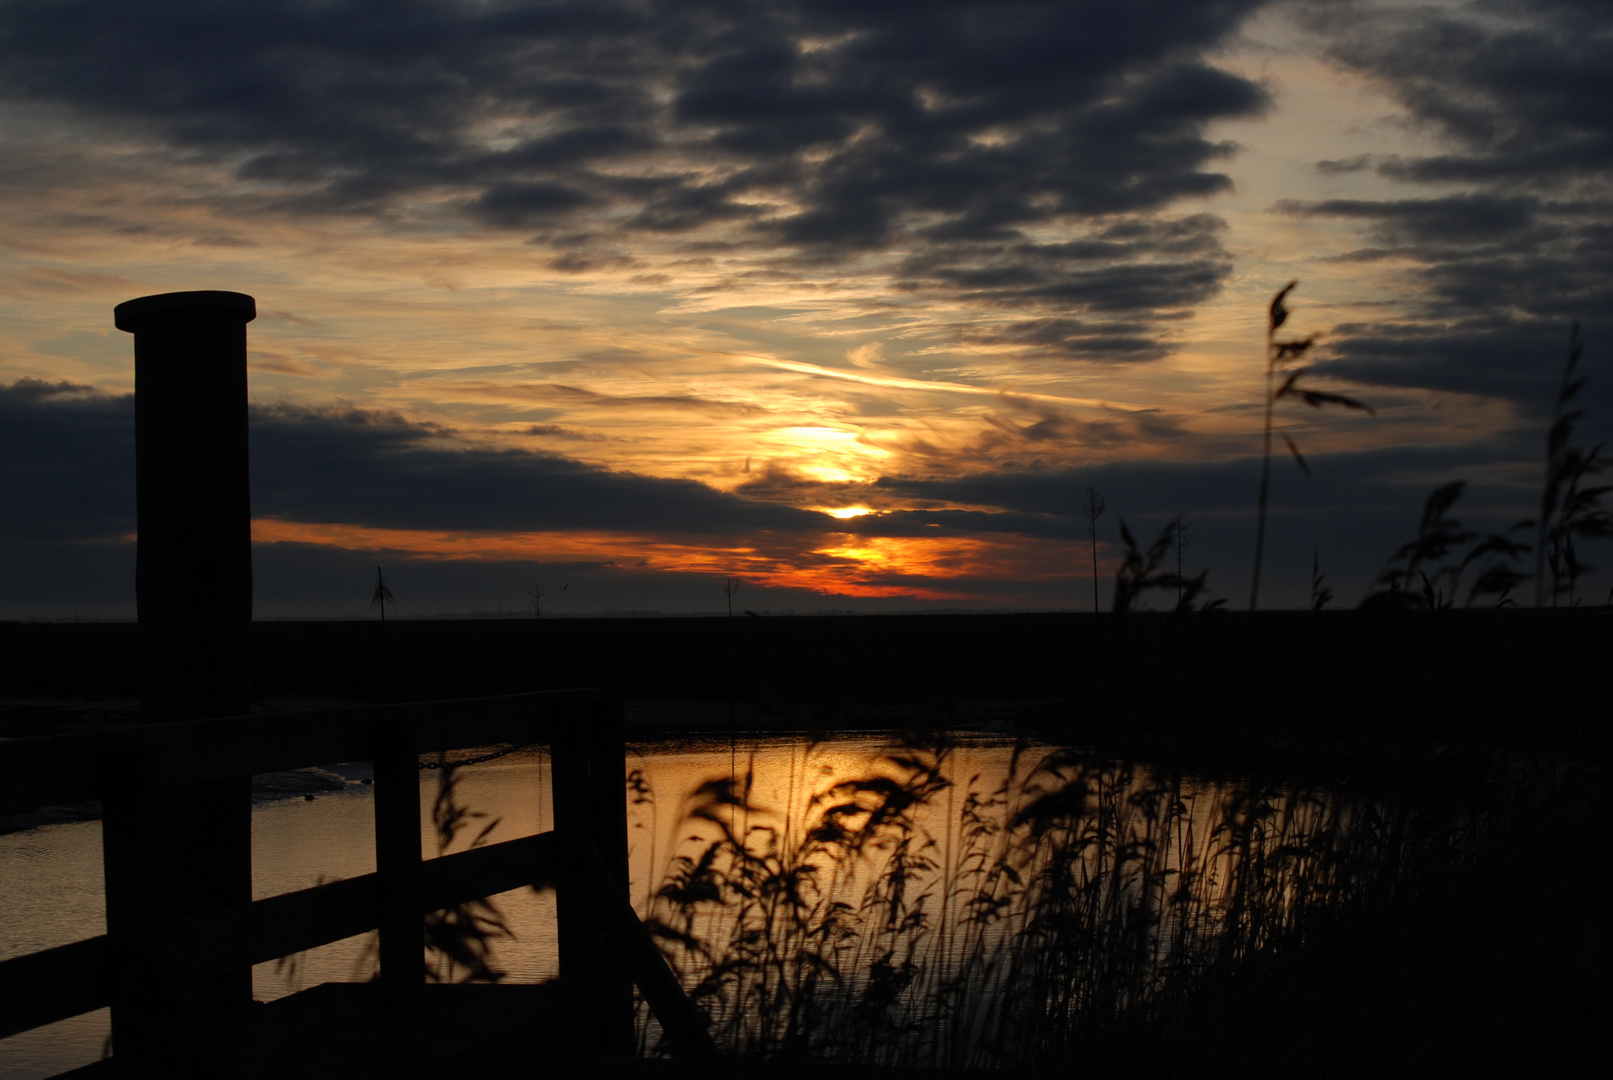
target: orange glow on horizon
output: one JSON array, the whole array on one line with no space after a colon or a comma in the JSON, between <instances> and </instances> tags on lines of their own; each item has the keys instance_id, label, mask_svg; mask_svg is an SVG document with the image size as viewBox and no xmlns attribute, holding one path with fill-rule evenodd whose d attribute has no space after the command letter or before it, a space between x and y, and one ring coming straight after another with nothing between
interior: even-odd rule
<instances>
[{"instance_id":1,"label":"orange glow on horizon","mask_svg":"<svg viewBox=\"0 0 1613 1080\"><path fill-rule=\"evenodd\" d=\"M757 585L806 590L826 595L950 600L971 598L971 593L945 584L949 579L1017 577L1021 580L1063 575L1064 545L1022 538L868 537L839 534L827 545L822 536L768 537L758 545L711 543L695 536L683 541L606 531L500 533L394 529L337 523L312 523L260 517L252 522L255 543L299 543L353 550L384 550L416 557L455 560L531 560L591 562L614 568L738 577Z\"/></svg>"}]
</instances>

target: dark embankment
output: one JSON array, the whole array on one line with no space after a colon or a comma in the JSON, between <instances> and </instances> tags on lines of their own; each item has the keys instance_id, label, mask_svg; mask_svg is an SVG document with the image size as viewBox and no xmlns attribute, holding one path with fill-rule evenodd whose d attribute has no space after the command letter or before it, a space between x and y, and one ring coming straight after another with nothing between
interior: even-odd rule
<instances>
[{"instance_id":1,"label":"dark embankment","mask_svg":"<svg viewBox=\"0 0 1613 1080\"><path fill-rule=\"evenodd\" d=\"M1002 870L1023 900L1023 929L1001 961L1018 965L991 1006L996 1027L957 1049L959 1061L1003 1066L1012 1075L1068 1075L1070 1061L1152 1077L1208 1065L1214 1074L1289 1067L1314 1075L1575 1074L1602 1060L1613 998L1603 882L1613 871L1604 767L1609 719L1603 683L1613 612L1508 610L1154 615L1024 615L255 624L255 694L261 699L420 700L594 684L634 701L721 703L686 713L696 721L839 729L876 713L915 727L948 725L971 702L1010 702L1014 729L1083 748L1036 778L1045 795L1008 830L1042 855ZM137 628L132 625L0 625L0 695L18 699L133 698L138 690ZM943 978L931 998L915 999L903 982L868 978L869 993L907 994L911 1014L885 999L852 1000L851 1022L813 1021L803 1045L840 1065L872 1059L934 1063L932 1032L975 1031L972 1009ZM1209 829L1229 877L1186 877L1171 869L1169 822ZM1197 823L1173 795L1185 775L1220 775L1223 805ZM856 819L898 823L920 797L877 776L861 795L889 799L889 812ZM0 717L0 735L39 732L63 711L14 705ZM750 881L766 861L734 859L736 896L777 897L782 877ZM723 979L742 968L753 939L742 934L735 947L708 941ZM819 998L757 995L792 1016L840 1001L840 989ZM923 919L867 919L893 943L897 925L916 940L933 932ZM805 1060L791 1042L760 1040L752 1049L766 1060ZM910 760L945 752L948 739L913 736ZM1149 942L1178 931L1186 945L1160 962ZM1190 886L1206 890L1208 922L1189 917ZM1148 762L1147 790L1119 779L1136 759ZM808 921L794 940L838 941ZM904 1038L918 1044L910 1060L885 1049ZM1151 868L1159 873L1138 887L1109 888ZM922 990L922 971L884 966ZM885 851L875 836L840 853ZM779 967L768 953L753 968L763 976ZM751 1013L728 1013L737 1033ZM951 798L938 784L924 798Z\"/></svg>"},{"instance_id":2,"label":"dark embankment","mask_svg":"<svg viewBox=\"0 0 1613 1080\"><path fill-rule=\"evenodd\" d=\"M260 700L304 695L376 701L445 698L592 684L637 701L741 701L757 726L775 717L826 729L844 726L856 705L882 704L906 722L944 724L960 702L1018 701L1020 726L1103 742L1303 741L1308 743L1517 741L1575 756L1600 756L1608 723L1601 674L1613 635L1613 613L1598 611L1455 611L1379 613L1343 611L1130 616L1059 614L850 617L776 617L265 623L254 625L254 693ZM130 624L0 624L0 694L15 698L132 697L138 692L137 627Z\"/></svg>"}]
</instances>

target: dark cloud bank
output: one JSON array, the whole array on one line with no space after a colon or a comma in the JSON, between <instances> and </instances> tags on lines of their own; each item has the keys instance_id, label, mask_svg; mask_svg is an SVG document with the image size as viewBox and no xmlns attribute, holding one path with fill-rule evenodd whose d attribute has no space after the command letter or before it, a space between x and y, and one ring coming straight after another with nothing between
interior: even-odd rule
<instances>
[{"instance_id":1,"label":"dark cloud bank","mask_svg":"<svg viewBox=\"0 0 1613 1080\"><path fill-rule=\"evenodd\" d=\"M620 531L714 545L752 545L787 552L848 541L835 535L983 539L1021 537L1070 547L1069 580L1022 583L968 579L943 583L988 605L1080 607L1086 595L1080 560L1086 535L1078 504L1085 485L1101 487L1112 505L1098 536L1112 552L1122 517L1148 539L1176 513L1186 513L1195 539L1189 565L1209 569L1220 594L1239 598L1248 569L1257 461L1117 464L1086 470L986 473L942 479L892 478L818 493L878 505L896 499L918 507L842 522L773 501L720 493L697 482L614 473L550 454L476 447L449 431L393 414L354 409L269 406L252 410L253 513L292 521L448 531ZM8 570L0 579L0 615L133 614L133 401L69 384L23 380L0 391L0 553ZM1517 463L1531 448L1501 440L1479 446L1316 456L1312 481L1282 461L1273 495L1271 590L1279 602L1303 603L1312 552L1319 552L1342 599L1364 588L1384 557L1413 530L1419 502L1436 480L1466 474L1480 481L1461 508L1469 522L1500 528L1526 512L1536 475ZM261 614L363 615L364 578L384 559L395 579L409 582L413 612L517 610L533 579L577 584L554 602L576 612L625 609L714 610L715 584L701 576L636 568L630 550L607 566L514 561L440 561L384 551L345 551L293 543L256 548L258 607ZM778 608L913 606L910 600L871 605L801 592L752 588L750 604ZM797 494L781 479L770 493L776 498Z\"/></svg>"},{"instance_id":2,"label":"dark cloud bank","mask_svg":"<svg viewBox=\"0 0 1613 1080\"><path fill-rule=\"evenodd\" d=\"M728 496L693 481L660 479L603 470L554 455L467 445L450 431L395 415L338 406L322 409L272 405L251 410L254 516L380 528L461 531L616 531L710 543L777 533L793 535L818 532L830 518L783 505ZM0 539L8 570L0 579L0 615L129 615L133 612L134 456L133 400L68 383L24 380L0 389ZM258 546L258 610L276 614L342 611L330 590L380 555L291 544ZM486 610L519 604L533 570L462 562L423 570L441 607L415 607L416 612L472 609L484 595ZM634 574L629 552L608 589L594 591L594 607L687 607L687 597L652 574ZM600 566L551 567L571 577L605 573Z\"/></svg>"}]
</instances>

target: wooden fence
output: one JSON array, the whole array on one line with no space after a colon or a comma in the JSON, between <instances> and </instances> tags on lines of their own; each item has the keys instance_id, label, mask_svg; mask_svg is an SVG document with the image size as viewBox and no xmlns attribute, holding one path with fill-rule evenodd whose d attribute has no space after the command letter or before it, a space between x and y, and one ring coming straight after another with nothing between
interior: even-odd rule
<instances>
[{"instance_id":1,"label":"wooden fence","mask_svg":"<svg viewBox=\"0 0 1613 1080\"><path fill-rule=\"evenodd\" d=\"M0 813L99 798L102 804L107 934L0 962L0 1038L110 1005L114 1053L109 1062L63 1076L115 1069L118 1078L170 1075L189 1050L175 1043L171 998L151 990L156 985L190 986L378 928L380 974L370 990L395 1033L388 1075L416 1072L423 1058L410 1035L424 1020L423 916L524 885L556 887L563 1038L575 1052L620 1057L634 1052L634 984L681 1056L714 1059L717 1053L705 1024L628 902L624 754L619 707L595 691L582 690L199 720L0 742ZM154 844L174 842L173 793L209 778L267 773L337 762L374 762L376 872L231 907L188 913L162 878ZM552 753L554 830L427 860L422 858L419 768L422 755L479 747L546 742ZM477 988L483 999L509 991L521 989L499 985Z\"/></svg>"}]
</instances>

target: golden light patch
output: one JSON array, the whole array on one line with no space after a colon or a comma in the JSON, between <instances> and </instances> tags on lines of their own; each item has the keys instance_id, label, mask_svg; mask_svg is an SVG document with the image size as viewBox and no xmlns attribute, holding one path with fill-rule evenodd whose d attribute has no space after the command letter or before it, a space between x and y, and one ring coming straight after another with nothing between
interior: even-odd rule
<instances>
[{"instance_id":1,"label":"golden light patch","mask_svg":"<svg viewBox=\"0 0 1613 1080\"><path fill-rule=\"evenodd\" d=\"M859 596L908 596L933 600L964 599L971 593L945 584L949 579L1016 578L1023 582L1066 573L1066 546L1057 542L1015 537L991 538L925 537L845 537L846 542L814 549L810 554L822 561L805 563L777 583Z\"/></svg>"}]
</instances>

